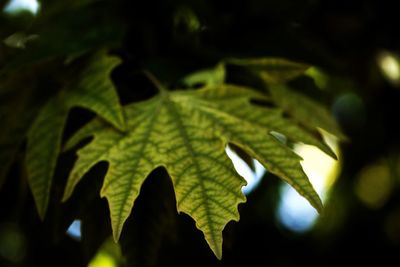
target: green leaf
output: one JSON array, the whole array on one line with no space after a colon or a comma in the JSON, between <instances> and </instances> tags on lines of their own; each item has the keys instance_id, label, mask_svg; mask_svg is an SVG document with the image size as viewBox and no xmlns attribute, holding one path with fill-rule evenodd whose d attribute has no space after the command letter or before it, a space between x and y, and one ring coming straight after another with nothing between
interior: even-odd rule
<instances>
[{"instance_id":1,"label":"green leaf","mask_svg":"<svg viewBox=\"0 0 400 267\"><path fill-rule=\"evenodd\" d=\"M140 195L135 202L135 212L128 219L124 227L124 232L119 241L121 248L126 260L131 266L154 267L161 262L159 254L163 242L168 241L175 241L178 234L176 227L177 221L175 198L171 182L165 170L160 168L151 173L143 185L141 189Z\"/></svg>"},{"instance_id":2,"label":"green leaf","mask_svg":"<svg viewBox=\"0 0 400 267\"><path fill-rule=\"evenodd\" d=\"M50 100L40 111L28 133L28 138L26 159L29 183L33 194L40 217L44 217L47 209L52 181L61 144L64 127L70 109L77 106L89 109L95 112L118 128L123 130L125 127L123 115L115 88L109 76L111 71L121 61L117 58L108 56L103 52L94 56L91 62L84 70L82 74L82 79L74 83Z\"/></svg>"},{"instance_id":3,"label":"green leaf","mask_svg":"<svg viewBox=\"0 0 400 267\"><path fill-rule=\"evenodd\" d=\"M288 86L280 84L273 84L268 86L268 88L275 102L299 123L311 131L317 128L321 128L333 134L342 140L346 140L347 138L342 132L339 126L326 107L321 104L302 94L290 89Z\"/></svg>"},{"instance_id":4,"label":"green leaf","mask_svg":"<svg viewBox=\"0 0 400 267\"><path fill-rule=\"evenodd\" d=\"M190 87L193 87L200 84L201 85L211 85L209 86L223 84L225 81L226 73L225 66L223 63L219 63L213 68L206 69L200 70L189 75L183 78L182 82L186 85Z\"/></svg>"},{"instance_id":5,"label":"green leaf","mask_svg":"<svg viewBox=\"0 0 400 267\"><path fill-rule=\"evenodd\" d=\"M73 57L105 47L112 47L119 44L125 35L125 24L119 15L115 3L108 1L85 0L81 1L51 1L42 2L38 15L23 30L13 31L9 32L3 39L12 38L6 43L25 48L21 49L9 48L5 51L4 66L0 66L0 74L14 72L25 66L57 59L64 58L67 62ZM25 38L21 38L21 34L25 35ZM4 55L0 55L1 60Z\"/></svg>"},{"instance_id":6,"label":"green leaf","mask_svg":"<svg viewBox=\"0 0 400 267\"><path fill-rule=\"evenodd\" d=\"M129 105L125 107L127 122L127 132L120 132L98 119L93 121L76 133L67 144L67 148L74 147L82 138L95 137L90 143L78 151L78 159L71 171L64 195L64 201L70 197L76 185L89 170L100 161L107 161L109 166L100 195L108 199L114 238L118 240L124 224L130 213L144 180L156 168L162 166L166 168L172 180L175 191L178 211L186 213L196 221L196 225L204 234L208 244L218 258L222 257L222 231L229 220L239 220L237 205L246 200L240 189L246 183L235 171L224 150L228 143L233 143L261 162L267 169L289 183L301 194L306 197L319 212L322 208L321 201L310 183L299 162L301 158L270 134L274 130L274 125L281 127L276 111L251 104L251 98L263 98L260 94L245 88L228 85L221 85L197 90L167 92L163 90L158 95L147 101ZM300 138L294 134L293 138ZM267 120L271 125L265 124Z\"/></svg>"},{"instance_id":7,"label":"green leaf","mask_svg":"<svg viewBox=\"0 0 400 267\"><path fill-rule=\"evenodd\" d=\"M244 151L244 150L237 146L233 144L229 144L229 148L241 159L242 159L253 172L255 172L255 168L256 168L253 158Z\"/></svg>"},{"instance_id":8,"label":"green leaf","mask_svg":"<svg viewBox=\"0 0 400 267\"><path fill-rule=\"evenodd\" d=\"M295 92L287 87L283 83L291 80L303 74L308 70L310 66L302 63L295 62L280 58L257 58L255 59L229 59L225 61L229 64L236 65L244 67L257 74L267 85L275 103L281 107L286 112L293 117L294 120L313 131L317 128L321 128L333 134L342 140L348 139L341 131L339 126L326 108L318 102L314 101L306 96ZM323 147L317 146L332 157L336 157L330 148L325 143Z\"/></svg>"},{"instance_id":9,"label":"green leaf","mask_svg":"<svg viewBox=\"0 0 400 267\"><path fill-rule=\"evenodd\" d=\"M225 60L227 63L233 65L242 66L259 75L268 83L280 83L288 81L301 75L309 68L309 65L304 64L291 61L281 58L265 58L243 59L239 59L233 58Z\"/></svg>"},{"instance_id":10,"label":"green leaf","mask_svg":"<svg viewBox=\"0 0 400 267\"><path fill-rule=\"evenodd\" d=\"M258 92L248 90L244 91L239 91L231 89L231 94L236 93L236 99L227 98L223 97L215 99L214 101L219 101L224 106L224 110L228 113L238 117L245 117L250 122L255 125L258 125L262 127L268 127L270 133L275 136L275 133L281 134L293 142L299 142L317 147L332 157L336 158L335 154L329 146L325 144L321 136L315 135L314 133L316 129L313 128L309 131L290 118L285 118L284 111L280 107L276 108L268 108L257 105L251 105L251 111L242 107L248 105L249 100L258 100L262 102L270 102L270 99ZM235 88L231 86L229 88Z\"/></svg>"}]
</instances>

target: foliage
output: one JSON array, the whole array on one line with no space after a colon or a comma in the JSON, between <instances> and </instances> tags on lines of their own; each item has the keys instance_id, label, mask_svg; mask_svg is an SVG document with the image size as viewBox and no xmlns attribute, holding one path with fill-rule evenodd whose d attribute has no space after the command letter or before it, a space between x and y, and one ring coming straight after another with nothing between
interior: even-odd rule
<instances>
[{"instance_id":1,"label":"foliage","mask_svg":"<svg viewBox=\"0 0 400 267\"><path fill-rule=\"evenodd\" d=\"M94 136L94 141L78 152L79 157L70 175L64 198L68 198L77 183L87 171L99 161L108 161L110 165L101 192L102 196L107 197L110 207L114 238L118 240L124 223L129 215L144 179L155 168L165 166L172 178L176 194L178 211L185 212L195 219L197 227L204 232L206 240L218 258L222 256L222 231L228 221L232 219L238 220L239 216L236 209L237 204L246 200L240 191L245 181L236 174L231 163L224 150L228 142L235 144L260 161L272 172L288 182L310 201L320 211L322 204L301 168L298 157L267 132L276 131L294 134L295 141L302 131L294 126L285 128L285 119L279 117L279 110L275 109L268 110L250 104L250 98L262 99L262 95L253 93L248 89L225 85L193 91L177 91L170 93L161 88L161 93L150 100L126 106L125 111L128 128L127 132L121 132L100 121L94 121L83 128L71 139L72 144L83 138Z\"/></svg>"},{"instance_id":2,"label":"foliage","mask_svg":"<svg viewBox=\"0 0 400 267\"><path fill-rule=\"evenodd\" d=\"M70 84L66 84L64 89L46 103L41 109L39 114L33 122L28 134L26 161L29 183L37 205L39 214L43 219L47 208L52 180L57 159L59 153L64 125L70 109L77 106L86 108L92 110L104 118L112 123L119 129L124 130L125 124L118 98L117 93L112 83L108 77L111 71L120 60L112 57L107 57L103 52L94 56L79 76L83 77Z\"/></svg>"},{"instance_id":3,"label":"foliage","mask_svg":"<svg viewBox=\"0 0 400 267\"><path fill-rule=\"evenodd\" d=\"M62 201L67 203L75 194L81 207L86 205L78 188L81 184L89 195L100 190L92 184L80 182L84 177L93 176L93 169L101 162L108 162L107 171L94 175L97 181L105 176L99 195L108 199L111 226L115 242L124 238L123 226L133 211L145 180L160 168L165 168L172 182L177 210L192 217L216 257L222 259L222 232L230 220L239 221L238 204L247 201L240 189L245 185L244 179L237 174L225 152L227 146L232 145L241 151L243 158L255 158L270 172L292 186L320 212L322 208L321 201L300 165L301 159L292 149L294 143L314 145L332 157L337 157L321 137L321 130L328 131L343 140L346 138L326 107L320 102L292 87L292 81L303 77L309 65L281 58L256 55L249 57L226 53L207 55L207 63L200 60L203 51L211 51L205 46L199 50L201 21L190 7L178 5L174 8L168 7L162 18L173 18L173 40L170 45L177 49L186 47L175 60L176 51L168 51L173 60L165 60L161 55L139 58L141 53L153 54L146 47L146 42L154 37L142 37L141 44L129 49L131 32L140 38L148 28L153 35L162 29L153 30L150 18L144 18L136 11L138 26L122 15L123 8L110 1L72 1L68 4L57 1L42 1L42 11L37 18L27 18L27 25L1 28L1 37L9 37L14 31L24 33L15 35L2 45L0 52L4 51L4 56L0 57L0 73L1 119L8 126L1 132L0 139L2 168L0 172L0 185L12 178L12 163L26 172L22 179L28 182L40 218L45 221L48 207L60 207L60 191L64 191ZM63 157L75 152L78 156L74 164L62 162ZM179 63L188 53L195 63L192 67L187 62ZM24 44L21 48L9 43L19 37ZM3 16L1 19L13 25L11 17ZM71 212L75 215L82 211L80 206ZM56 176L68 177L66 183ZM141 8L148 13L149 6L145 5ZM39 38L27 38L33 34ZM94 119L86 120L87 114Z\"/></svg>"}]
</instances>

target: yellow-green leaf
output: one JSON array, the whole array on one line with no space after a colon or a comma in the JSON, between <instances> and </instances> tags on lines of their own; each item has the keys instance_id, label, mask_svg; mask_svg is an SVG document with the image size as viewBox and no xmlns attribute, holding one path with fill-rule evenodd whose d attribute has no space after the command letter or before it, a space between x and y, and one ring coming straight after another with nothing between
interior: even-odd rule
<instances>
[{"instance_id":1,"label":"yellow-green leaf","mask_svg":"<svg viewBox=\"0 0 400 267\"><path fill-rule=\"evenodd\" d=\"M326 108L322 105L304 95L289 89L284 83L304 74L309 69L309 65L280 58L265 58L243 59L237 59L233 58L225 61L230 64L241 66L251 71L259 76L267 85L275 103L281 107L284 111L290 114L295 121L313 131L317 128L321 128L337 136L339 139L346 140L346 136L342 133L339 126ZM324 148L319 146L318 147L334 158L335 156L331 149L325 144L323 144Z\"/></svg>"},{"instance_id":2,"label":"yellow-green leaf","mask_svg":"<svg viewBox=\"0 0 400 267\"><path fill-rule=\"evenodd\" d=\"M77 106L86 108L92 110L119 129L125 129L125 124L122 111L115 88L109 76L112 69L121 61L115 57L107 56L103 51L95 56L84 70L79 81L74 82L49 101L40 111L33 123L28 133L26 160L28 172L28 181L35 200L40 217L44 217L47 209L52 181L61 145L62 136L66 120L70 109Z\"/></svg>"},{"instance_id":3,"label":"yellow-green leaf","mask_svg":"<svg viewBox=\"0 0 400 267\"><path fill-rule=\"evenodd\" d=\"M196 72L192 73L187 76L183 78L182 82L186 85L190 87L193 87L197 85L219 85L224 83L225 81L226 75L226 71L224 63L218 63L215 67L207 69L200 70Z\"/></svg>"},{"instance_id":4,"label":"yellow-green leaf","mask_svg":"<svg viewBox=\"0 0 400 267\"><path fill-rule=\"evenodd\" d=\"M114 239L119 239L124 223L128 217L145 179L154 169L161 166L166 168L172 180L175 191L178 211L186 213L196 221L196 225L203 233L208 244L218 258L222 257L222 231L229 220L239 220L237 205L246 200L240 189L246 183L235 171L224 150L228 143L233 143L261 162L270 171L289 183L301 194L306 197L317 210L321 210L322 206L320 199L310 183L299 162L302 159L271 134L272 131L280 132L286 126L274 120L281 120L276 110L264 108L251 103L251 98L263 98L263 96L246 88L227 85L221 85L197 90L167 92L163 90L158 95L147 101L129 105L124 108L127 121L127 132L120 132L97 118L75 134L67 144L68 149L84 138L94 137L90 143L78 151L78 159L70 174L63 199L67 200L71 195L76 185L89 170L100 161L108 162L109 166L100 195L106 197L109 203ZM290 138L302 138L289 130Z\"/></svg>"},{"instance_id":5,"label":"yellow-green leaf","mask_svg":"<svg viewBox=\"0 0 400 267\"><path fill-rule=\"evenodd\" d=\"M60 150L63 127L69 111L57 97L47 103L41 110L28 132L28 137L26 157L26 161L28 173L28 180L35 202L39 215L43 219L45 215L48 205L51 185L59 151Z\"/></svg>"},{"instance_id":6,"label":"yellow-green leaf","mask_svg":"<svg viewBox=\"0 0 400 267\"><path fill-rule=\"evenodd\" d=\"M280 83L288 81L301 75L310 67L308 65L301 63L291 61L281 58L268 57L266 58L240 59L232 58L225 61L229 64L245 67L246 68L261 76L263 79L269 83Z\"/></svg>"},{"instance_id":7,"label":"yellow-green leaf","mask_svg":"<svg viewBox=\"0 0 400 267\"><path fill-rule=\"evenodd\" d=\"M309 131L300 126L297 122L290 118L285 118L284 114L284 110L279 107L277 108L269 108L256 105L251 105L251 113L248 108L242 108L248 106L250 100L258 100L262 102L270 102L271 100L264 95L253 90L244 90L241 88L233 86L225 85L229 89L230 95L234 95L234 98L228 97L224 94L218 95L219 91L215 90L216 93L209 98L211 98L220 105L224 106L224 110L228 113L240 117L244 117L254 125L258 125L269 129L270 133L277 133L282 134L292 142L299 142L317 147L332 157L336 158L335 154L328 145L326 145L321 137L312 133L317 129L314 128Z\"/></svg>"},{"instance_id":8,"label":"yellow-green leaf","mask_svg":"<svg viewBox=\"0 0 400 267\"><path fill-rule=\"evenodd\" d=\"M268 87L271 94L275 102L284 110L296 121L305 127L311 130L315 130L317 128L321 128L333 134L342 140L346 140L347 138L342 132L336 121L325 106L300 93L290 89L288 86L281 84L270 84Z\"/></svg>"}]
</instances>

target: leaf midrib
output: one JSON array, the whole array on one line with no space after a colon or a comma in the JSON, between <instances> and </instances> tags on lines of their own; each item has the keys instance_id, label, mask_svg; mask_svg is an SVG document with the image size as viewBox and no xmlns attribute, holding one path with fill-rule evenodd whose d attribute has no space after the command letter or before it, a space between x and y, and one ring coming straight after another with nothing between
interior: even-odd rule
<instances>
[{"instance_id":1,"label":"leaf midrib","mask_svg":"<svg viewBox=\"0 0 400 267\"><path fill-rule=\"evenodd\" d=\"M209 106L205 107L201 105L196 106L200 112L215 124L222 128L223 132L232 133L235 135L240 137L239 140L242 139L241 134L234 129L228 125L224 123L224 120L219 120L212 116L213 113L220 114L225 117L229 118L234 121L234 124L239 125L246 125L246 127L261 128L267 130L266 134L270 135L268 128L261 126L255 126L245 120L233 115L220 110L213 108L215 107ZM291 184L291 175L286 170L276 166L274 166L271 171L279 176L284 177L287 182ZM259 157L257 157L257 152L252 148L248 148L253 156L266 165L266 161ZM320 210L321 204L316 202L312 205L318 210ZM276 145L282 145L274 138L271 134L271 141L276 141ZM239 143L235 145L237 145L245 149L247 149ZM293 154L301 159L302 158L293 152ZM300 188L304 195L306 195L304 191ZM272 164L276 165L276 163ZM314 202L312 199L312 203Z\"/></svg>"},{"instance_id":2,"label":"leaf midrib","mask_svg":"<svg viewBox=\"0 0 400 267\"><path fill-rule=\"evenodd\" d=\"M136 161L135 166L133 169L136 169L140 162L145 150L148 145L148 142L150 138L150 134L148 134L140 141L141 145L138 151L139 152L137 155L138 160ZM154 112L151 112L149 116L150 120L146 128L149 130L145 132L151 132L151 131L154 126L162 104L162 102L160 102L160 104L155 108ZM118 227L114 233L114 239L117 241L119 238L120 234L122 230L121 223L121 218L123 218L122 214L124 210L124 209L120 208L118 212L117 219L118 222L117 227ZM129 190L124 191L123 199L122 203L126 203L130 193L130 189L132 188L133 179L128 179L128 184L127 188L129 188ZM107 185L106 187L102 188L101 193L102 198L103 197L107 195L106 194L107 188L115 181L110 181ZM136 134L135 131L134 132L120 140L121 141L125 139L125 138L129 138L132 134ZM141 126L137 126L138 129ZM113 147L117 146L115 145L115 143ZM109 152L112 148L108 150Z\"/></svg>"},{"instance_id":3,"label":"leaf midrib","mask_svg":"<svg viewBox=\"0 0 400 267\"><path fill-rule=\"evenodd\" d=\"M186 127L184 125L177 109L174 102L168 98L166 102L167 109L173 117L174 121L177 125L179 133L182 138L185 145L186 149L190 156L194 160L192 161L197 173L199 174L198 178L198 184L200 184L202 197L205 201L204 200L205 209L207 224L211 231L209 233L211 236L212 242L214 245L217 244L215 237L214 230L209 209L208 197L206 193L206 189L203 180L199 178L203 177L202 172L198 163L195 159L196 159L195 154L189 140L188 134L185 130ZM219 250L216 254L220 254ZM182 201L179 202L182 203Z\"/></svg>"}]
</instances>

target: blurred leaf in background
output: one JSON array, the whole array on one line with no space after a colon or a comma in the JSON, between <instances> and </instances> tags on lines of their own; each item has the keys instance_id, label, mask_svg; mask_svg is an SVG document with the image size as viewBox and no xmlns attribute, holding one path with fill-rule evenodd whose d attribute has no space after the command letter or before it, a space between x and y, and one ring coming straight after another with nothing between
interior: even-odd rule
<instances>
[{"instance_id":1,"label":"blurred leaf in background","mask_svg":"<svg viewBox=\"0 0 400 267\"><path fill-rule=\"evenodd\" d=\"M400 100L399 73L400 38L398 34L398 10L395 4L388 1L257 0L241 1L232 0L210 1L152 0L148 1L106 0L65 1L53 0L30 1L0 0L0 266L130 266L134 264L142 266L251 266L370 265L386 265L390 260L396 264L400 247L400 156L399 130L396 126ZM239 206L240 222L227 224L223 232L223 257L220 262L210 252L202 233L195 229L195 222L185 214L177 214L173 187L163 168L157 168L144 183L117 245L108 239L112 234L107 203L98 196L107 168L113 168L102 161L86 174L68 202L61 203L65 185L76 158L75 152L91 140L83 139L72 151L62 151L52 162L56 161L47 214L43 221L38 216L28 181L31 171L24 160L27 150L27 134L40 111L49 100L61 94L66 85L78 83L81 76L92 77L83 70L90 56L101 50L121 61L119 66L110 66L108 81L112 83L123 106L148 100L157 94L155 87L144 73L153 73L165 87L176 88L171 93L188 93L204 86L218 87L227 84L249 88L265 97L261 101L252 99L250 104L265 109L279 109L279 117L297 130L271 132L270 136L303 157L302 167L316 188L323 184L325 190L323 215L304 213L295 191L290 198L287 188L268 169L260 173L253 155L245 149L232 146L232 151L250 167L246 175L259 181L246 193L247 203ZM59 142L64 143L96 115L80 107L70 108ZM298 221L313 221L306 230L299 232L283 223L278 215L282 209L298 227ZM67 233L68 228L76 219L81 221L81 239L73 239ZM331 142L324 132L314 127L322 127L347 141ZM243 107L231 105L226 99L231 115L243 112ZM293 210L282 208L285 201L295 203ZM268 133L249 126L256 136ZM312 140L319 149L305 145ZM339 161L329 158L335 151ZM54 133L57 129L48 129L46 133ZM268 117L259 117L264 123Z\"/></svg>"}]
</instances>

